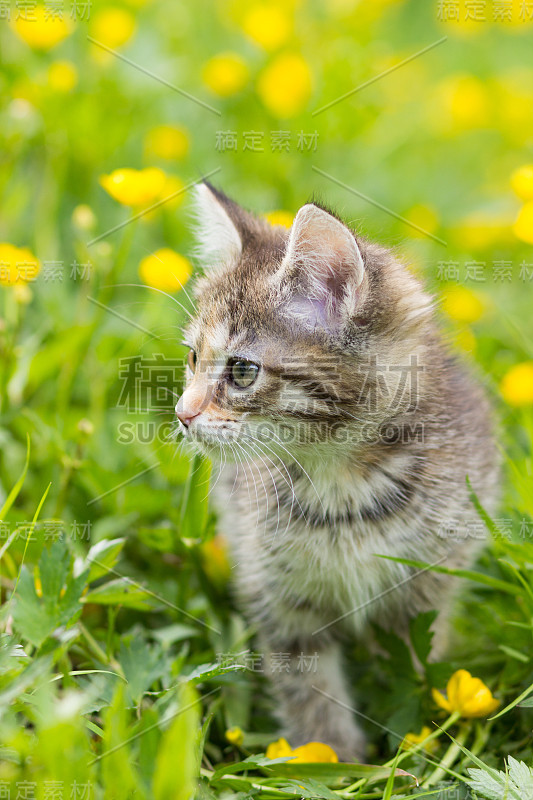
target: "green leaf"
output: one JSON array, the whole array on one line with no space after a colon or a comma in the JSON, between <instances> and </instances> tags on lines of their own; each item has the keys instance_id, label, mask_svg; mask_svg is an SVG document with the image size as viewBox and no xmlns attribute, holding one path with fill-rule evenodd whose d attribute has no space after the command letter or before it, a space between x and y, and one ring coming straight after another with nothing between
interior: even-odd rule
<instances>
[{"instance_id":1,"label":"green leaf","mask_svg":"<svg viewBox=\"0 0 533 800\"><path fill-rule=\"evenodd\" d=\"M49 672L52 666L53 659L51 653L36 659L30 663L28 667L15 678L9 682L8 686L0 693L0 708L9 706L14 701L36 682L40 682L45 675Z\"/></svg>"},{"instance_id":2,"label":"green leaf","mask_svg":"<svg viewBox=\"0 0 533 800\"><path fill-rule=\"evenodd\" d=\"M128 690L134 703L139 704L143 695L157 679L163 675L168 666L166 659L162 657L160 649L156 647L150 647L142 637L135 636L129 644L121 643L119 655L119 662L122 667L124 675L128 683Z\"/></svg>"},{"instance_id":3,"label":"green leaf","mask_svg":"<svg viewBox=\"0 0 533 800\"><path fill-rule=\"evenodd\" d=\"M198 667L186 677L187 682L191 683L194 685L201 683L209 679L224 675L229 673L246 670L245 665L233 664L228 665L218 664L205 664Z\"/></svg>"},{"instance_id":4,"label":"green leaf","mask_svg":"<svg viewBox=\"0 0 533 800\"><path fill-rule=\"evenodd\" d=\"M480 774L474 780L480 779L485 784L486 788L492 787L493 792L497 784L505 790L501 796L501 800L523 800L518 792L517 794L509 785L509 779L507 775L490 767L459 742L448 732L447 733L450 739L458 746L460 750L474 762L479 769L479 772L484 774L482 779ZM467 770L471 775L471 767ZM500 800L500 798L495 799Z\"/></svg>"},{"instance_id":5,"label":"green leaf","mask_svg":"<svg viewBox=\"0 0 533 800\"><path fill-rule=\"evenodd\" d=\"M173 530L169 527L148 528L143 527L138 529L137 536L142 543L151 548L163 552L172 552L174 545L174 535Z\"/></svg>"},{"instance_id":6,"label":"green leaf","mask_svg":"<svg viewBox=\"0 0 533 800\"><path fill-rule=\"evenodd\" d=\"M71 559L64 540L60 539L55 541L50 549L43 549L39 563L42 597L38 596L33 578L25 567L21 568L16 596L16 602L13 613L15 626L26 639L36 646L40 646L58 627L71 625L79 615L82 607L80 598L86 584L87 573L83 573L76 578L72 578Z\"/></svg>"},{"instance_id":7,"label":"green leaf","mask_svg":"<svg viewBox=\"0 0 533 800\"><path fill-rule=\"evenodd\" d=\"M483 506L477 495L472 487L469 477L466 477L466 482L469 492L469 498L474 505L480 517L485 523L486 527L493 536L498 537L499 535L499 531L497 526Z\"/></svg>"},{"instance_id":8,"label":"green leaf","mask_svg":"<svg viewBox=\"0 0 533 800\"><path fill-rule=\"evenodd\" d=\"M530 701L525 699L530 695L533 690L533 683L528 688L523 691L519 696L508 705L497 713L497 714L490 718L492 720L504 715L513 708L519 704L523 707L530 707L533 703L533 697Z\"/></svg>"},{"instance_id":9,"label":"green leaf","mask_svg":"<svg viewBox=\"0 0 533 800\"><path fill-rule=\"evenodd\" d=\"M118 559L126 541L124 537L114 539L103 539L91 547L84 561L81 562L79 569L89 569L87 582L90 583L106 574L113 569Z\"/></svg>"},{"instance_id":10,"label":"green leaf","mask_svg":"<svg viewBox=\"0 0 533 800\"><path fill-rule=\"evenodd\" d=\"M133 797L143 797L142 784L133 765L133 760L131 752L131 735L128 729L124 692L124 684L120 683L117 687L111 705L105 710L103 728L104 732L102 753L99 759L102 766L102 775L106 800L129 800Z\"/></svg>"},{"instance_id":11,"label":"green leaf","mask_svg":"<svg viewBox=\"0 0 533 800\"><path fill-rule=\"evenodd\" d=\"M0 635L0 675L18 667L20 663L27 662L28 656L24 651L23 647L17 642L13 636L4 633Z\"/></svg>"},{"instance_id":12,"label":"green leaf","mask_svg":"<svg viewBox=\"0 0 533 800\"><path fill-rule=\"evenodd\" d=\"M432 641L434 633L429 629L437 615L438 611L427 611L419 614L411 620L409 625L411 642L418 658L423 665L426 665L431 649Z\"/></svg>"},{"instance_id":13,"label":"green leaf","mask_svg":"<svg viewBox=\"0 0 533 800\"><path fill-rule=\"evenodd\" d=\"M315 763L300 763L292 764L288 761L282 764L274 764L268 771L274 774L289 777L315 778L319 780L335 781L342 777L353 778L364 778L375 781L382 780L390 778L390 767L371 765L340 763ZM397 768L394 775L415 778L411 774Z\"/></svg>"},{"instance_id":14,"label":"green leaf","mask_svg":"<svg viewBox=\"0 0 533 800\"><path fill-rule=\"evenodd\" d=\"M185 488L180 517L180 537L185 538L202 538L206 527L208 516L208 500L211 465L210 461L198 453L193 460Z\"/></svg>"},{"instance_id":15,"label":"green leaf","mask_svg":"<svg viewBox=\"0 0 533 800\"><path fill-rule=\"evenodd\" d=\"M299 797L311 800L314 798L321 798L324 800L339 800L339 795L334 792L324 784L316 780L310 779L288 779L287 786L291 793L297 794ZM284 785L279 789L284 790Z\"/></svg>"},{"instance_id":16,"label":"green leaf","mask_svg":"<svg viewBox=\"0 0 533 800\"><path fill-rule=\"evenodd\" d=\"M9 493L0 511L0 520L4 520L13 503L18 495L23 484L27 473L30 455L30 438L27 433L27 447L25 463L21 474L13 487Z\"/></svg>"},{"instance_id":17,"label":"green leaf","mask_svg":"<svg viewBox=\"0 0 533 800\"><path fill-rule=\"evenodd\" d=\"M142 587L132 582L129 578L123 577L110 581L89 591L83 598L83 603L92 603L106 605L121 605L125 607L143 611L153 610L158 607L158 602L151 592L149 592Z\"/></svg>"},{"instance_id":18,"label":"green leaf","mask_svg":"<svg viewBox=\"0 0 533 800\"><path fill-rule=\"evenodd\" d=\"M379 554L375 554L380 558L390 560L420 569L427 569L439 573L452 575L474 581L483 584L499 591L503 591L513 595L521 594L522 591L520 587L513 584L473 570L455 569L434 565L426 562Z\"/></svg>"},{"instance_id":19,"label":"green leaf","mask_svg":"<svg viewBox=\"0 0 533 800\"><path fill-rule=\"evenodd\" d=\"M154 800L189 800L193 795L199 775L199 766L200 760L197 743L200 722L198 697L194 689L189 685L182 685L179 695L179 710L175 715L170 726L163 736L158 751L153 780L153 792Z\"/></svg>"}]
</instances>

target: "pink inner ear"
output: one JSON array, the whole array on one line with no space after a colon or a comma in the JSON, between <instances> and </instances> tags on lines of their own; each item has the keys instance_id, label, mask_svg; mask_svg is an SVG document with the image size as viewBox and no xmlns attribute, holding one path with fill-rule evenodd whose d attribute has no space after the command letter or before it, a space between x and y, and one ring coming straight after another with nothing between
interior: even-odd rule
<instances>
[{"instance_id":1,"label":"pink inner ear","mask_svg":"<svg viewBox=\"0 0 533 800\"><path fill-rule=\"evenodd\" d=\"M332 326L331 313L332 308L330 303L328 309L328 303L326 299L322 300L298 295L291 298L285 308L289 315L308 327L313 328L318 327L327 328Z\"/></svg>"}]
</instances>

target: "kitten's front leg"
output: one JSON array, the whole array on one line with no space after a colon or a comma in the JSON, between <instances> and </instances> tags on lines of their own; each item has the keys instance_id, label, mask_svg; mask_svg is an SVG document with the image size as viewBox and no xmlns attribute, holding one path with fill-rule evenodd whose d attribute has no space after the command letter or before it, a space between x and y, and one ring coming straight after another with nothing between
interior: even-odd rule
<instances>
[{"instance_id":1,"label":"kitten's front leg","mask_svg":"<svg viewBox=\"0 0 533 800\"><path fill-rule=\"evenodd\" d=\"M305 639L298 638L289 644L285 641L269 642L265 662L269 672L274 694L278 701L278 715L283 726L283 733L293 748L313 740L329 744L343 761L364 761L365 739L354 718L353 701L348 692L342 670L342 656L340 646L334 641L315 641L316 637L309 637ZM281 660L280 655L290 653L290 671L288 667L288 659Z\"/></svg>"}]
</instances>

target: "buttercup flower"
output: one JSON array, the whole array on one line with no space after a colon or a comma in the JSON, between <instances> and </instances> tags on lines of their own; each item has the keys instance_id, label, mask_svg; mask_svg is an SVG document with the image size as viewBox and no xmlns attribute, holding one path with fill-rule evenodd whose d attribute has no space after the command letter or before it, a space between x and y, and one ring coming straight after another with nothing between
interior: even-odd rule
<instances>
[{"instance_id":1,"label":"buttercup flower","mask_svg":"<svg viewBox=\"0 0 533 800\"><path fill-rule=\"evenodd\" d=\"M510 405L516 407L533 404L533 362L524 362L513 366L505 375L500 387L503 398Z\"/></svg>"},{"instance_id":2,"label":"buttercup flower","mask_svg":"<svg viewBox=\"0 0 533 800\"><path fill-rule=\"evenodd\" d=\"M513 242L511 227L513 218L507 214L497 214L482 212L475 212L466 216L452 227L455 240L462 250L481 250L485 252L491 247Z\"/></svg>"},{"instance_id":3,"label":"buttercup flower","mask_svg":"<svg viewBox=\"0 0 533 800\"><path fill-rule=\"evenodd\" d=\"M8 243L0 243L0 286L19 286L31 281L35 280L40 270L40 264L38 260L28 248L24 247L20 248Z\"/></svg>"},{"instance_id":4,"label":"buttercup flower","mask_svg":"<svg viewBox=\"0 0 533 800\"><path fill-rule=\"evenodd\" d=\"M187 155L189 148L189 135L184 127L167 124L154 127L148 134L145 141L145 149L148 154L164 159L182 159Z\"/></svg>"},{"instance_id":5,"label":"buttercup flower","mask_svg":"<svg viewBox=\"0 0 533 800\"><path fill-rule=\"evenodd\" d=\"M294 53L286 53L278 56L263 70L259 77L257 85L257 91L263 103L274 116L282 118L287 118L295 116L305 108L311 94L312 84L311 71L306 61L301 55Z\"/></svg>"},{"instance_id":6,"label":"buttercup flower","mask_svg":"<svg viewBox=\"0 0 533 800\"><path fill-rule=\"evenodd\" d=\"M277 210L266 213L264 216L272 225L277 225L289 228L291 227L294 219L294 215L287 211L281 210Z\"/></svg>"},{"instance_id":7,"label":"buttercup flower","mask_svg":"<svg viewBox=\"0 0 533 800\"><path fill-rule=\"evenodd\" d=\"M271 759L275 759L292 755L292 749L286 739L282 737L276 741L269 744L266 750L266 757Z\"/></svg>"},{"instance_id":8,"label":"buttercup flower","mask_svg":"<svg viewBox=\"0 0 533 800\"><path fill-rule=\"evenodd\" d=\"M71 27L65 19L54 15L42 5L38 5L33 8L29 7L26 13L21 15L11 23L13 29L18 36L31 47L38 50L49 50L65 39L71 31Z\"/></svg>"},{"instance_id":9,"label":"buttercup flower","mask_svg":"<svg viewBox=\"0 0 533 800\"><path fill-rule=\"evenodd\" d=\"M74 226L80 230L85 231L91 231L96 225L96 218L92 209L87 204L80 204L74 208L71 219Z\"/></svg>"},{"instance_id":10,"label":"buttercup flower","mask_svg":"<svg viewBox=\"0 0 533 800\"><path fill-rule=\"evenodd\" d=\"M412 229L411 235L422 237L425 235L422 231L433 233L437 230L439 223L438 215L434 209L425 205L417 204L408 211L405 216L413 225L418 227Z\"/></svg>"},{"instance_id":11,"label":"buttercup flower","mask_svg":"<svg viewBox=\"0 0 533 800\"><path fill-rule=\"evenodd\" d=\"M513 226L513 230L517 238L529 244L533 244L533 200L524 203Z\"/></svg>"},{"instance_id":12,"label":"buttercup flower","mask_svg":"<svg viewBox=\"0 0 533 800\"><path fill-rule=\"evenodd\" d=\"M240 746L243 742L244 736L242 729L239 727L233 727L226 730L225 735L226 740L232 744Z\"/></svg>"},{"instance_id":13,"label":"buttercup flower","mask_svg":"<svg viewBox=\"0 0 533 800\"><path fill-rule=\"evenodd\" d=\"M211 582L218 586L224 586L229 580L231 573L231 569L227 552L227 544L225 538L220 534L216 535L201 545L202 564L207 575Z\"/></svg>"},{"instance_id":14,"label":"buttercup flower","mask_svg":"<svg viewBox=\"0 0 533 800\"><path fill-rule=\"evenodd\" d=\"M450 713L457 712L462 716L468 718L486 717L495 711L500 706L500 701L494 698L490 690L479 678L474 678L467 670L461 669L453 674L447 684L447 697L436 689L432 689L432 696L437 705Z\"/></svg>"},{"instance_id":15,"label":"buttercup flower","mask_svg":"<svg viewBox=\"0 0 533 800\"><path fill-rule=\"evenodd\" d=\"M112 49L119 48L128 42L132 37L136 30L136 24L133 15L125 9L110 7L97 12L91 20L91 24L90 28L92 37L98 42L103 44Z\"/></svg>"},{"instance_id":16,"label":"buttercup flower","mask_svg":"<svg viewBox=\"0 0 533 800\"><path fill-rule=\"evenodd\" d=\"M406 734L401 745L403 749L409 749L421 743L431 735L432 731L428 726L423 726L419 734L411 733ZM433 752L438 748L438 744L434 739L425 744L423 750L429 753Z\"/></svg>"},{"instance_id":17,"label":"buttercup flower","mask_svg":"<svg viewBox=\"0 0 533 800\"><path fill-rule=\"evenodd\" d=\"M515 169L511 175L511 185L515 193L523 200L533 200L533 164L527 164Z\"/></svg>"},{"instance_id":18,"label":"buttercup flower","mask_svg":"<svg viewBox=\"0 0 533 800\"><path fill-rule=\"evenodd\" d=\"M237 93L244 87L248 80L249 76L249 72L248 67L243 59L236 53L229 52L216 55L207 61L202 70L202 78L204 82L212 92L222 97L228 97Z\"/></svg>"},{"instance_id":19,"label":"buttercup flower","mask_svg":"<svg viewBox=\"0 0 533 800\"><path fill-rule=\"evenodd\" d=\"M291 763L338 763L338 758L335 752L329 745L318 742L310 742L294 749L292 749L286 739L282 738L272 743L267 747L266 756L271 759L283 757L291 757Z\"/></svg>"},{"instance_id":20,"label":"buttercup flower","mask_svg":"<svg viewBox=\"0 0 533 800\"><path fill-rule=\"evenodd\" d=\"M76 67L70 61L55 61L50 66L48 70L48 85L54 90L60 92L69 92L74 88L78 80L78 73Z\"/></svg>"},{"instance_id":21,"label":"buttercup flower","mask_svg":"<svg viewBox=\"0 0 533 800\"><path fill-rule=\"evenodd\" d=\"M163 171L154 167L141 170L127 168L115 170L109 175L101 175L100 182L104 189L116 200L124 205L131 206L142 206L151 204L159 197L165 185L167 177Z\"/></svg>"},{"instance_id":22,"label":"buttercup flower","mask_svg":"<svg viewBox=\"0 0 533 800\"><path fill-rule=\"evenodd\" d=\"M482 315L485 309L485 305L478 295L466 287L460 286L454 286L447 289L442 302L442 306L445 312L453 319L459 322L466 323L471 323L477 321Z\"/></svg>"},{"instance_id":23,"label":"buttercup flower","mask_svg":"<svg viewBox=\"0 0 533 800\"><path fill-rule=\"evenodd\" d=\"M318 742L311 742L296 748L292 752L293 758L292 763L338 763L338 758L335 752L329 745Z\"/></svg>"},{"instance_id":24,"label":"buttercup flower","mask_svg":"<svg viewBox=\"0 0 533 800\"><path fill-rule=\"evenodd\" d=\"M437 88L437 98L447 117L449 131L453 132L482 127L489 121L490 112L489 105L489 95L482 81L473 75L465 74L463 75L453 75L443 81Z\"/></svg>"},{"instance_id":25,"label":"buttercup flower","mask_svg":"<svg viewBox=\"0 0 533 800\"><path fill-rule=\"evenodd\" d=\"M179 291L187 282L192 272L192 265L185 257L168 248L162 248L142 260L139 266L139 274L142 280L148 285L164 291Z\"/></svg>"},{"instance_id":26,"label":"buttercup flower","mask_svg":"<svg viewBox=\"0 0 533 800\"><path fill-rule=\"evenodd\" d=\"M266 50L275 50L285 43L292 31L292 21L283 6L272 2L264 2L251 5L243 19L243 29L250 38Z\"/></svg>"}]
</instances>

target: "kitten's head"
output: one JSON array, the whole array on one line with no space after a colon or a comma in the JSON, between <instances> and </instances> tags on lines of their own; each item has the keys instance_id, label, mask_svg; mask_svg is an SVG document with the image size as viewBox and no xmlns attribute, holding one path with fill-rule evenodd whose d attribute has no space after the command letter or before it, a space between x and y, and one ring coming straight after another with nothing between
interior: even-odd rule
<instances>
[{"instance_id":1,"label":"kitten's head","mask_svg":"<svg viewBox=\"0 0 533 800\"><path fill-rule=\"evenodd\" d=\"M416 281L388 251L362 240L332 213L313 203L299 209L290 231L250 214L206 182L197 187L196 199L200 233L199 255L204 273L196 287L197 315L184 335L190 349L186 373L186 388L176 407L183 432L210 453L217 453L220 444L240 441L250 455L259 440L291 452L336 441L344 445L342 433L361 438L363 426L380 426L392 413L386 408L400 373L398 365L417 349L431 310L430 300ZM404 410L409 401L399 398L393 413Z\"/></svg>"}]
</instances>

